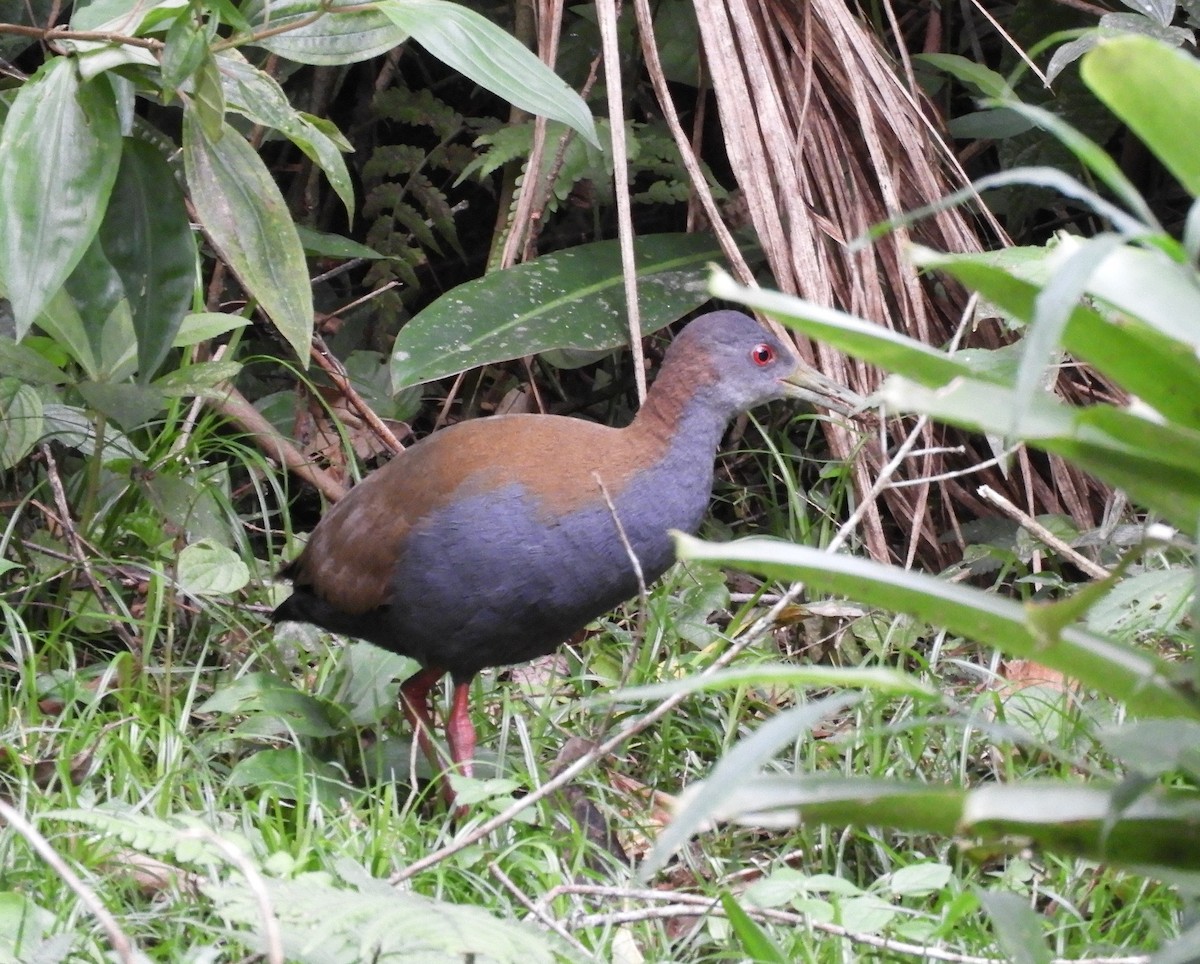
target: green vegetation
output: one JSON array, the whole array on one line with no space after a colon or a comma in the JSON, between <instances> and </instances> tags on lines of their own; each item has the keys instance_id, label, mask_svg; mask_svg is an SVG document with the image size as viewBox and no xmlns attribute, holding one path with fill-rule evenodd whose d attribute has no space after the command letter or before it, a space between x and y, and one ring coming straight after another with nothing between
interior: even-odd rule
<instances>
[{"instance_id":1,"label":"green vegetation","mask_svg":"<svg viewBox=\"0 0 1200 964\"><path fill-rule=\"evenodd\" d=\"M971 118L980 136L1064 147L1080 177L1044 167L985 175L1015 225L1034 215L1011 186L1059 192L1086 215L1075 232L986 254L913 253L938 296L957 281L983 298L974 323L997 317L1013 344L991 350L927 344L840 311L715 277L712 294L753 306L891 374L876 396L889 412L947 424L977 433L1016 475L1015 450L1038 452L1034 473L1069 464L1114 489L1102 526L1081 532L1066 515L1043 513L1003 532L966 520L961 561L934 575L868 560L863 516L896 476L881 470L871 493L823 446L821 418L780 409L733 436L706 542L682 540L687 562L548 664L477 682L480 778L457 784L472 813L456 825L440 804L396 704L410 660L304 628L268 629L276 571L313 520L310 484L329 496L391 442L368 417L417 418L419 383L549 350L539 377L569 407L579 392L611 418L626 406L618 371L607 358L589 381L576 373L626 337L612 326L622 278L606 185L579 227L579 192L608 177L610 123L486 16L440 0L387 0L336 12L322 3L83 4L45 52L0 24L0 54L29 70L0 95L0 286L11 307L0 342L0 962L102 960L906 960L1195 959L1200 868L1200 678L1195 657L1195 553L1200 506L1199 161L1183 131L1200 130L1200 67L1165 44L1195 6L1136 2L1137 17L1063 35L1051 68L1065 79L1076 70L1110 116L1136 133L1172 185L1164 207L1067 120L1018 99L1024 66L1004 76L958 57L922 61L989 98ZM648 223L637 248L646 332L675 321L704 301L703 266L718 255L779 267L769 241L682 235L681 202L697 189L664 122L637 117L626 128ZM346 237L354 196L343 131L301 104L298 64L343 70L413 38L419 68L369 106L373 124L390 134L354 172L367 189L362 244ZM477 103L475 87L554 121L544 157L546 231L588 240L489 274L438 254L499 266L513 220L481 241L453 217L498 177L497 211L505 212L539 137L524 116ZM393 317L325 325L342 371L314 332L310 258L361 264ZM470 379L460 415L492 408L525 376ZM596 24L582 16L561 69L582 90ZM322 219L296 227L315 170L326 179ZM1095 401L1053 394L1085 365ZM694 71L694 37L665 66L674 82ZM693 24L689 4L664 3L661 22ZM475 280L433 296L450 265ZM469 110L454 101L457 74L470 77ZM878 430L867 415L852 431L865 448ZM545 305L570 306L575 327L560 325ZM1110 35L1159 25L1160 40ZM320 402L295 405L296 376ZM916 542L893 530L895 558ZM285 158L304 172L285 190Z\"/></svg>"}]
</instances>

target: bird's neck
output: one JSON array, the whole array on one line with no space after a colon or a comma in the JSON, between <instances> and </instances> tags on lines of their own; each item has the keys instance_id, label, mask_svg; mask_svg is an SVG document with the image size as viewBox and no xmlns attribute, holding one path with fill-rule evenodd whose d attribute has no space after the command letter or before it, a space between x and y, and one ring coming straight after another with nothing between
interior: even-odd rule
<instances>
[{"instance_id":1,"label":"bird's neck","mask_svg":"<svg viewBox=\"0 0 1200 964\"><path fill-rule=\"evenodd\" d=\"M732 413L719 404L710 388L715 379L714 372L695 365L672 365L668 363L661 370L630 427L631 431L641 436L648 447L664 449L677 447L681 441L687 447L714 453Z\"/></svg>"}]
</instances>

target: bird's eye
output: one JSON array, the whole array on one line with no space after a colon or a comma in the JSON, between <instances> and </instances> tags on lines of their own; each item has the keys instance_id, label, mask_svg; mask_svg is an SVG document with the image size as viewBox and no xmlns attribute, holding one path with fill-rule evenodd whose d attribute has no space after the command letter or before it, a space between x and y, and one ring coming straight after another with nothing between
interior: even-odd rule
<instances>
[{"instance_id":1,"label":"bird's eye","mask_svg":"<svg viewBox=\"0 0 1200 964\"><path fill-rule=\"evenodd\" d=\"M757 366L762 367L767 365L774 361L776 357L776 351L771 345L764 343L760 343L753 348L750 355L751 359Z\"/></svg>"}]
</instances>

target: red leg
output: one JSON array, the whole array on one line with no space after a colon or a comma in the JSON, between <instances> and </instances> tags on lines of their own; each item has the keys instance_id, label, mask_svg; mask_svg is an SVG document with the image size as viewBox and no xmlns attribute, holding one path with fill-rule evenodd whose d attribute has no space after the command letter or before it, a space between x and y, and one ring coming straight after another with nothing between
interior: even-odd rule
<instances>
[{"instance_id":1,"label":"red leg","mask_svg":"<svg viewBox=\"0 0 1200 964\"><path fill-rule=\"evenodd\" d=\"M445 674L445 670L434 665L420 670L401 685L400 692L402 709L422 750L436 775L443 770L443 762L432 739L433 723L430 711L430 691Z\"/></svg>"},{"instance_id":2,"label":"red leg","mask_svg":"<svg viewBox=\"0 0 1200 964\"><path fill-rule=\"evenodd\" d=\"M446 732L452 758L457 772L468 777L473 776L473 759L476 742L476 733L470 717L470 680L462 682L456 682L453 690L452 705L446 724Z\"/></svg>"}]
</instances>

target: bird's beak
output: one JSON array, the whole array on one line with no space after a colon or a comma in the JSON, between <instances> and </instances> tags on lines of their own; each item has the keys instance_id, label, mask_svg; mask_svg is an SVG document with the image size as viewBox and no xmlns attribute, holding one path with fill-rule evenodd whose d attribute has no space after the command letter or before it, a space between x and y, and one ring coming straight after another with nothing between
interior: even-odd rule
<instances>
[{"instance_id":1,"label":"bird's beak","mask_svg":"<svg viewBox=\"0 0 1200 964\"><path fill-rule=\"evenodd\" d=\"M801 399L821 408L849 417L859 413L867 406L866 399L851 390L840 385L802 362L798 362L795 371L780 380L782 392L787 397Z\"/></svg>"}]
</instances>

